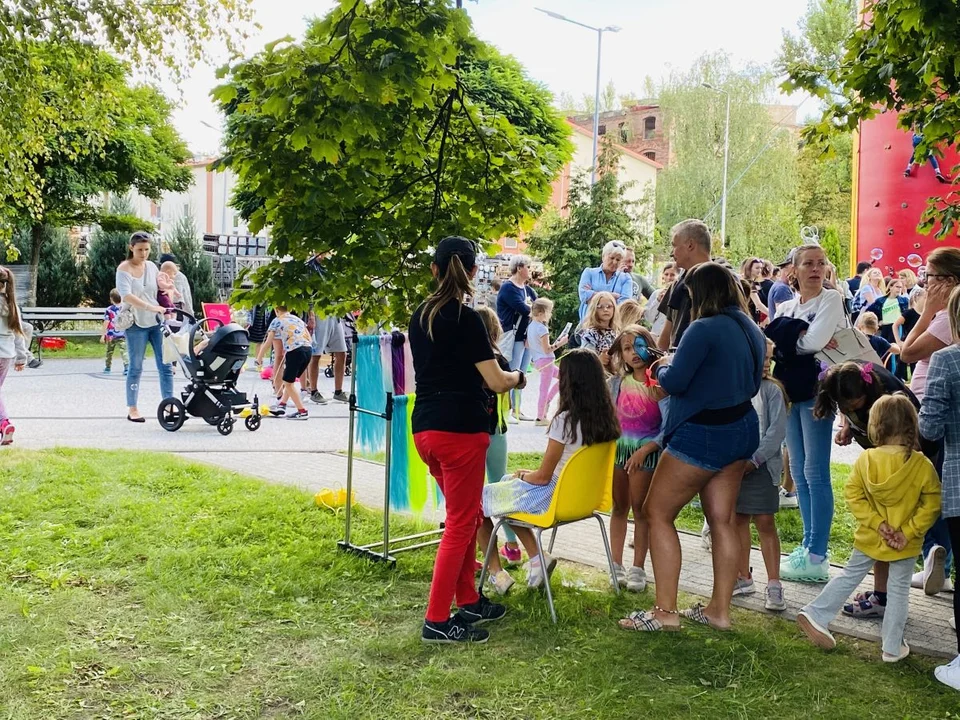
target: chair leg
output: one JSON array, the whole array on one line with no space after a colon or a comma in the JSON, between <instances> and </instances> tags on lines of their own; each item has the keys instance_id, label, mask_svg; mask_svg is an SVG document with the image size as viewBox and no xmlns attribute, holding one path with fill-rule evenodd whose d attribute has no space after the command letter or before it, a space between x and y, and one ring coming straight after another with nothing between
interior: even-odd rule
<instances>
[{"instance_id":1,"label":"chair leg","mask_svg":"<svg viewBox=\"0 0 960 720\"><path fill-rule=\"evenodd\" d=\"M557 534L557 530L558 530L557 526L553 526L551 533L551 536L548 549L548 553L552 553L554 548L555 539Z\"/></svg>"},{"instance_id":2,"label":"chair leg","mask_svg":"<svg viewBox=\"0 0 960 720\"><path fill-rule=\"evenodd\" d=\"M609 570L613 586L617 594L620 594L619 582L616 575L616 571L613 560L608 537L604 522L600 513L594 511L593 515L597 520L600 526L601 532L601 537L603 541L605 551L608 561Z\"/></svg>"},{"instance_id":3,"label":"chair leg","mask_svg":"<svg viewBox=\"0 0 960 720\"><path fill-rule=\"evenodd\" d=\"M504 523L504 519L500 519L494 526L488 545L485 552L483 564L481 570L478 586L478 592L482 592L485 579L486 579L489 561L496 544L497 535L499 530Z\"/></svg>"},{"instance_id":4,"label":"chair leg","mask_svg":"<svg viewBox=\"0 0 960 720\"><path fill-rule=\"evenodd\" d=\"M545 554L543 550L541 537L543 529L537 528L535 535L535 539L539 556L541 561L541 568L544 579L544 585L546 592L549 607L553 623L557 624L557 618L553 600L550 582L550 576L544 563L546 559Z\"/></svg>"}]
</instances>

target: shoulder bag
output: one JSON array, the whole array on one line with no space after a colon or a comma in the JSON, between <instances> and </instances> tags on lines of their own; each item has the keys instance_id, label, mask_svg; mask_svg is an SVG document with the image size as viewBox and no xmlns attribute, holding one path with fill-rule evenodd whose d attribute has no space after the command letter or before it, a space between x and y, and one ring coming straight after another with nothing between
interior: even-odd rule
<instances>
[{"instance_id":1,"label":"shoulder bag","mask_svg":"<svg viewBox=\"0 0 960 720\"><path fill-rule=\"evenodd\" d=\"M853 326L850 315L846 314L847 327L841 329L835 332L833 339L838 347L832 350L823 349L815 355L816 359L830 367L844 362L856 360L872 363L883 368L883 363L864 333Z\"/></svg>"}]
</instances>

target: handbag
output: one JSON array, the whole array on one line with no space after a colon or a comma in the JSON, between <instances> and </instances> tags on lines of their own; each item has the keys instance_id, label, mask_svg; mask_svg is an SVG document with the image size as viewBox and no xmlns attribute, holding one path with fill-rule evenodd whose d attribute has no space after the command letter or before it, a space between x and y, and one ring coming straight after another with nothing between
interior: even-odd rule
<instances>
[{"instance_id":1,"label":"handbag","mask_svg":"<svg viewBox=\"0 0 960 720\"><path fill-rule=\"evenodd\" d=\"M113 321L114 328L119 331L124 331L130 328L134 323L134 315L132 306L126 303L123 303L120 310L115 317Z\"/></svg>"},{"instance_id":2,"label":"handbag","mask_svg":"<svg viewBox=\"0 0 960 720\"><path fill-rule=\"evenodd\" d=\"M513 353L517 329L519 326L519 319L517 323L511 330L503 332L497 344L500 353L507 362L511 363L513 359Z\"/></svg>"},{"instance_id":3,"label":"handbag","mask_svg":"<svg viewBox=\"0 0 960 720\"><path fill-rule=\"evenodd\" d=\"M881 367L883 363L865 335L859 329L848 327L837 331L832 338L838 345L837 349L830 350L825 348L816 354L816 358L830 367L848 361L858 360L874 364Z\"/></svg>"}]
</instances>

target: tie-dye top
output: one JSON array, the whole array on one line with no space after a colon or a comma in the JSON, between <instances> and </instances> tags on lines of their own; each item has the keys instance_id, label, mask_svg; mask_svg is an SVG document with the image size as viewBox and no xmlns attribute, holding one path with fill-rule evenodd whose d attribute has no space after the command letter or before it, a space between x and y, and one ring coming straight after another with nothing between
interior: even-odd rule
<instances>
[{"instance_id":1,"label":"tie-dye top","mask_svg":"<svg viewBox=\"0 0 960 720\"><path fill-rule=\"evenodd\" d=\"M616 462L618 466L624 465L630 456L648 442L659 436L662 419L660 408L657 399L651 390L631 375L622 378L616 400L616 411L621 427L621 436L618 441ZM651 459L654 467L656 456Z\"/></svg>"}]
</instances>

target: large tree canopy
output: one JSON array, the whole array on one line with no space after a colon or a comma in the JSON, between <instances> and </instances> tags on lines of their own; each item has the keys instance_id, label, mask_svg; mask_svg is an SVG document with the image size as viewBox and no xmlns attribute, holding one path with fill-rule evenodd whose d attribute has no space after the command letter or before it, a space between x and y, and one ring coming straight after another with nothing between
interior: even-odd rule
<instances>
[{"instance_id":1,"label":"large tree canopy","mask_svg":"<svg viewBox=\"0 0 960 720\"><path fill-rule=\"evenodd\" d=\"M790 77L784 89L800 89L819 97L826 104L821 120L805 130L805 138L821 143L838 131L855 131L860 121L893 109L899 113L901 127L920 129L925 140L917 149L917 158L955 141L960 133L960 68L957 62L956 38L960 27L960 5L926 0L887 0L866 3L865 21L848 37L836 59L801 54L788 65ZM938 237L943 237L955 229L960 217L960 199L953 192L944 198L933 198L921 226L929 230L941 221Z\"/></svg>"},{"instance_id":2,"label":"large tree canopy","mask_svg":"<svg viewBox=\"0 0 960 720\"><path fill-rule=\"evenodd\" d=\"M36 176L39 193L37 204L15 187L0 187L0 206L5 207L18 225L34 228L30 262L36 268L44 240L43 225L68 226L98 221L101 211L89 202L102 192L125 193L133 186L145 196L157 199L164 190L183 190L189 185L190 173L182 164L188 157L187 148L171 124L169 102L152 86L129 84L126 66L108 54L89 46L60 47L50 43L35 43L28 46L30 61L38 67L38 82L46 88L39 111L64 116L59 108L71 102L75 90L82 87L86 99L71 111L71 122L46 125L48 133L38 138L39 145L25 155Z\"/></svg>"},{"instance_id":3,"label":"large tree canopy","mask_svg":"<svg viewBox=\"0 0 960 720\"><path fill-rule=\"evenodd\" d=\"M43 177L37 165L48 160L50 136L68 136L77 127L91 133L103 132L110 119L88 111L87 105L95 98L90 87L91 73L75 73L77 62L92 63L91 47L102 47L141 69L156 73L165 70L178 80L197 59L210 58L223 44L234 51L253 21L250 0L178 0L174 2L130 0L3 0L0 4L0 174L4 195L17 201L15 206L0 202L0 249L26 207L38 222L44 211ZM38 44L50 43L58 51L44 56L37 53ZM52 93L59 102L49 102Z\"/></svg>"},{"instance_id":4,"label":"large tree canopy","mask_svg":"<svg viewBox=\"0 0 960 720\"><path fill-rule=\"evenodd\" d=\"M226 152L217 167L233 169L240 180L235 204L247 218L252 232L270 225L277 261L256 271L253 290L238 291L237 301L282 303L300 309L312 301L331 313L362 306L370 315L404 320L429 283L427 248L445 235L456 234L489 241L529 224L549 198L550 184L571 153L563 122L551 107L549 92L526 78L521 67L475 39L466 13L449 6L448 0L424 0L415 4L391 0L341 0L327 16L311 25L302 44L276 43L257 56L224 72L227 82L213 92L227 115ZM303 263L319 252L325 256L323 276L308 272Z\"/></svg>"}]
</instances>

